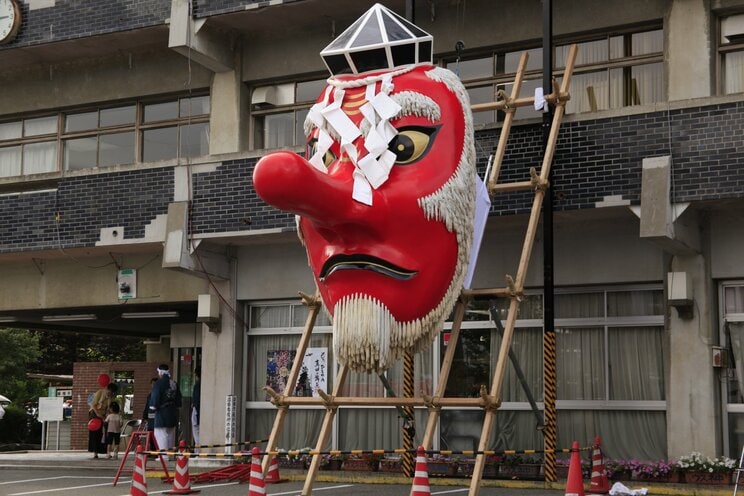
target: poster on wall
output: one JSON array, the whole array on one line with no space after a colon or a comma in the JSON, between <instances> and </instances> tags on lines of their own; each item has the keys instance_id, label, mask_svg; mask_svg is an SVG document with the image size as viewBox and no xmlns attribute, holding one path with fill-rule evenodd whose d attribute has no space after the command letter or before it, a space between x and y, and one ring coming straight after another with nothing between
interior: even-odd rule
<instances>
[{"instance_id":1,"label":"poster on wall","mask_svg":"<svg viewBox=\"0 0 744 496\"><path fill-rule=\"evenodd\" d=\"M266 384L279 394L299 396L318 396L315 388L320 388L327 392L327 368L328 350L324 347L307 349L303 359L295 391L287 391L287 383L290 371L294 362L296 351L290 350L268 350L267 355L267 375ZM271 399L267 394L267 400Z\"/></svg>"}]
</instances>

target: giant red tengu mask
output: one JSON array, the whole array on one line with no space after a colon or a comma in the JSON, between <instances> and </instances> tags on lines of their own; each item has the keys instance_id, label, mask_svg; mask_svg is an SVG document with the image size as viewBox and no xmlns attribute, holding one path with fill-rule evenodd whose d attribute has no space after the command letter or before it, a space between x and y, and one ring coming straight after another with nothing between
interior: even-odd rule
<instances>
[{"instance_id":1,"label":"giant red tengu mask","mask_svg":"<svg viewBox=\"0 0 744 496\"><path fill-rule=\"evenodd\" d=\"M263 157L256 166L253 178L256 191L268 204L297 215L298 230L322 299L333 320L334 350L338 361L357 371L381 371L391 367L405 350L417 351L435 337L460 292L467 269L473 231L475 168L471 112L466 91L453 72L427 64L413 64L354 75L335 75L310 112L305 127L307 138L306 158L290 152L276 152Z\"/></svg>"}]
</instances>

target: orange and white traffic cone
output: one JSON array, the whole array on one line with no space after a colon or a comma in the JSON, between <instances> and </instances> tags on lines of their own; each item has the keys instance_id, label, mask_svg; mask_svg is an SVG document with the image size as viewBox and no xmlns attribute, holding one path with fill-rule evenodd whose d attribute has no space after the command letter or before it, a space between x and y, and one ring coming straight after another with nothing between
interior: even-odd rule
<instances>
[{"instance_id":1,"label":"orange and white traffic cone","mask_svg":"<svg viewBox=\"0 0 744 496\"><path fill-rule=\"evenodd\" d=\"M181 455L176 457L177 460L175 474L173 481L173 486L171 490L164 493L166 494L191 494L201 492L198 490L191 489L191 482L188 467L188 456ZM182 454L185 450L185 442L181 439L179 446L179 450Z\"/></svg>"},{"instance_id":2,"label":"orange and white traffic cone","mask_svg":"<svg viewBox=\"0 0 744 496\"><path fill-rule=\"evenodd\" d=\"M426 496L431 494L429 482L426 455L423 446L418 446L413 484L411 490L410 496Z\"/></svg>"},{"instance_id":3,"label":"orange and white traffic cone","mask_svg":"<svg viewBox=\"0 0 744 496\"><path fill-rule=\"evenodd\" d=\"M146 455L143 454L143 447L139 444L136 449L135 460L135 466L133 472L131 483L130 496L147 496L147 487L145 469L146 459Z\"/></svg>"},{"instance_id":4,"label":"orange and white traffic cone","mask_svg":"<svg viewBox=\"0 0 744 496\"><path fill-rule=\"evenodd\" d=\"M259 455L259 449L255 446L252 450L252 457L248 496L265 496L266 492L265 488L264 477L261 465L261 461Z\"/></svg>"},{"instance_id":5,"label":"orange and white traffic cone","mask_svg":"<svg viewBox=\"0 0 744 496\"><path fill-rule=\"evenodd\" d=\"M571 455L567 480L565 496L585 496L582 473L581 466L581 460L579 452L579 446L577 441L574 441L571 449L572 454Z\"/></svg>"},{"instance_id":6,"label":"orange and white traffic cone","mask_svg":"<svg viewBox=\"0 0 744 496\"><path fill-rule=\"evenodd\" d=\"M595 439L592 454L592 464L591 481L590 486L587 492L594 494L609 494L610 485L605 466L604 459L601 449L601 439L598 435Z\"/></svg>"},{"instance_id":7,"label":"orange and white traffic cone","mask_svg":"<svg viewBox=\"0 0 744 496\"><path fill-rule=\"evenodd\" d=\"M265 483L278 483L285 482L289 479L281 479L279 472L279 465L277 457L273 457L269 466L269 468L264 480Z\"/></svg>"}]
</instances>

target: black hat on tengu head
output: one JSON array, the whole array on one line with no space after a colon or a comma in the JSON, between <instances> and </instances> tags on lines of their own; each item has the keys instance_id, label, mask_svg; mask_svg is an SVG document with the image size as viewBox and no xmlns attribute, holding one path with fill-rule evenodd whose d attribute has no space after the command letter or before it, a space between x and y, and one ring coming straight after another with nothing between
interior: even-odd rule
<instances>
[{"instance_id":1,"label":"black hat on tengu head","mask_svg":"<svg viewBox=\"0 0 744 496\"><path fill-rule=\"evenodd\" d=\"M433 62L433 37L410 22L380 4L376 4L364 14L324 49L319 52L331 74L336 75L348 73L357 74L373 70L392 69L396 67L425 62Z\"/></svg>"}]
</instances>

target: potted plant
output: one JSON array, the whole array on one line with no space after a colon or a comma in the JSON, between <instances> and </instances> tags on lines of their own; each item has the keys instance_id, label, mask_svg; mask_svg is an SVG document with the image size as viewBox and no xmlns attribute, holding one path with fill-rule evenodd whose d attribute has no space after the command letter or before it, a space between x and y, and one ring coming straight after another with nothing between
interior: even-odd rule
<instances>
[{"instance_id":1,"label":"potted plant","mask_svg":"<svg viewBox=\"0 0 744 496\"><path fill-rule=\"evenodd\" d=\"M730 484L733 470L736 466L736 460L725 456L714 458L708 457L698 452L692 452L691 454L680 457L677 463L679 469L684 475L685 482L696 484Z\"/></svg>"},{"instance_id":2,"label":"potted plant","mask_svg":"<svg viewBox=\"0 0 744 496\"><path fill-rule=\"evenodd\" d=\"M383 455L364 453L366 454L351 454L343 461L343 470L354 471L377 471L379 466L379 461Z\"/></svg>"},{"instance_id":3,"label":"potted plant","mask_svg":"<svg viewBox=\"0 0 744 496\"><path fill-rule=\"evenodd\" d=\"M395 455L386 456L380 459L379 465L379 469L381 472L402 473L403 471L403 457L397 454L393 454Z\"/></svg>"},{"instance_id":4,"label":"potted plant","mask_svg":"<svg viewBox=\"0 0 744 496\"><path fill-rule=\"evenodd\" d=\"M662 482L670 482L675 483L680 481L680 472L678 468L677 462L670 460L657 460L655 461L641 461L637 462L633 470L632 476L634 480L638 480Z\"/></svg>"},{"instance_id":5,"label":"potted plant","mask_svg":"<svg viewBox=\"0 0 744 496\"><path fill-rule=\"evenodd\" d=\"M346 456L340 453L330 453L328 454L321 455L320 462L320 470L341 470L344 460Z\"/></svg>"},{"instance_id":6,"label":"potted plant","mask_svg":"<svg viewBox=\"0 0 744 496\"><path fill-rule=\"evenodd\" d=\"M307 456L305 452L310 450L310 448L303 448L302 450L294 451L288 451L277 447L277 456L279 463L279 467L289 469L306 469Z\"/></svg>"},{"instance_id":7,"label":"potted plant","mask_svg":"<svg viewBox=\"0 0 744 496\"><path fill-rule=\"evenodd\" d=\"M628 460L620 459L608 459L605 463L605 469L609 479L615 481L628 481L632 479L632 472L633 462L629 463Z\"/></svg>"},{"instance_id":8,"label":"potted plant","mask_svg":"<svg viewBox=\"0 0 744 496\"><path fill-rule=\"evenodd\" d=\"M457 475L459 464L459 462L445 455L435 454L428 458L427 461L428 476L433 477L453 477Z\"/></svg>"}]
</instances>

